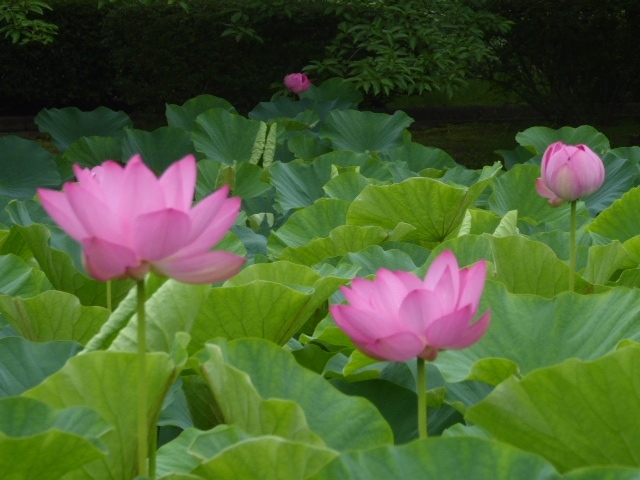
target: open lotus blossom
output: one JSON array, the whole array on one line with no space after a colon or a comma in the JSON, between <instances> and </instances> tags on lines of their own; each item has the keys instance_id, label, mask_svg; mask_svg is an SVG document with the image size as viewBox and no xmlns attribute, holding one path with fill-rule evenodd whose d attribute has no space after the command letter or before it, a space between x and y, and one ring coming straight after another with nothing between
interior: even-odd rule
<instances>
[{"instance_id":1,"label":"open lotus blossom","mask_svg":"<svg viewBox=\"0 0 640 480\"><path fill-rule=\"evenodd\" d=\"M351 288L340 287L350 305L334 305L329 308L335 321L364 353L378 359L402 362L418 357L428 360L434 360L440 350L465 348L477 342L487 330L490 322L490 311L485 312L477 322L472 323L476 315L486 279L486 265L484 260L466 269L459 269L456 257L451 251L444 251L432 264L424 280L408 272L383 269L378 271L374 280L354 279Z\"/></svg>"},{"instance_id":2,"label":"open lotus blossom","mask_svg":"<svg viewBox=\"0 0 640 480\"><path fill-rule=\"evenodd\" d=\"M308 90L311 86L311 82L305 74L301 73L294 73L287 75L284 79L284 83L286 88L290 91L294 93L299 94L304 92Z\"/></svg>"},{"instance_id":3,"label":"open lotus blossom","mask_svg":"<svg viewBox=\"0 0 640 480\"><path fill-rule=\"evenodd\" d=\"M605 171L603 163L598 155L585 145L569 146L561 142L556 142L548 147L543 156L541 165L542 177L537 179L536 184L537 192L542 196L549 199L550 206L558 206L567 201L574 201L597 191L603 184L605 177Z\"/></svg>"},{"instance_id":4,"label":"open lotus blossom","mask_svg":"<svg viewBox=\"0 0 640 480\"><path fill-rule=\"evenodd\" d=\"M229 187L221 188L192 207L197 171L195 157L189 155L171 165L159 179L145 164L139 155L134 155L124 167L111 160L91 169L86 169L74 164L74 170L78 183L66 182L62 192L39 188L38 193L44 209L68 234L82 245L85 265L90 276L102 281L118 278L131 278L139 281L150 271L188 283L210 283L224 280L236 274L245 262L244 258L225 251L211 251L212 247L220 241L236 220L241 204L240 198L228 198Z\"/></svg>"}]
</instances>

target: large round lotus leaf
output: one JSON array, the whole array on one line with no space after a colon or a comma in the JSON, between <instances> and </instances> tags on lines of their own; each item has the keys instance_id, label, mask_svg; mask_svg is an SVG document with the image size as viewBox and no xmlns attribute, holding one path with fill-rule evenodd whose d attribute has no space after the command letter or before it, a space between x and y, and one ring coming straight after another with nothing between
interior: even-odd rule
<instances>
[{"instance_id":1,"label":"large round lotus leaf","mask_svg":"<svg viewBox=\"0 0 640 480\"><path fill-rule=\"evenodd\" d=\"M264 138L266 131L266 125L260 121L250 120L239 115L230 113L222 108L213 108L197 116L191 138L197 151L204 154L208 159L231 165L235 162L248 162L263 152L254 153L254 146L261 142L264 149Z\"/></svg>"},{"instance_id":2,"label":"large round lotus leaf","mask_svg":"<svg viewBox=\"0 0 640 480\"><path fill-rule=\"evenodd\" d=\"M516 141L522 146L532 150L541 155L550 144L560 141L568 145L573 145L584 144L588 146L597 153L602 153L610 148L609 141L606 136L589 125L584 125L576 128L570 127L563 127L557 130L546 127L542 127L538 126L529 128L523 132L519 132L516 136Z\"/></svg>"},{"instance_id":3,"label":"large round lotus leaf","mask_svg":"<svg viewBox=\"0 0 640 480\"><path fill-rule=\"evenodd\" d=\"M133 124L128 116L122 111L114 111L101 105L94 110L88 112L82 111L75 107L44 109L40 111L34 120L41 132L49 133L52 137L54 143L63 154L70 145L80 138L87 136L102 136L123 137L126 128L132 128Z\"/></svg>"},{"instance_id":4,"label":"large round lotus leaf","mask_svg":"<svg viewBox=\"0 0 640 480\"><path fill-rule=\"evenodd\" d=\"M58 188L61 184L61 177L56 166L55 157L36 142L10 135L0 138L0 196L23 199L30 198L34 196L38 187Z\"/></svg>"},{"instance_id":5,"label":"large round lotus leaf","mask_svg":"<svg viewBox=\"0 0 640 480\"><path fill-rule=\"evenodd\" d=\"M203 94L186 101L183 105L167 104L165 113L167 120L169 126L173 126L181 128L185 130L190 131L195 127L195 119L204 112L213 108L221 108L231 113L237 113L234 107L227 101L221 98L207 94Z\"/></svg>"},{"instance_id":6,"label":"large round lotus leaf","mask_svg":"<svg viewBox=\"0 0 640 480\"><path fill-rule=\"evenodd\" d=\"M516 479L539 480L559 480L560 477L551 465L541 458L498 442L475 438L436 438L418 441L402 446L388 446L361 452L353 452L345 453L331 462L310 480L402 480L406 479L471 480L512 480Z\"/></svg>"},{"instance_id":7,"label":"large round lotus leaf","mask_svg":"<svg viewBox=\"0 0 640 480\"><path fill-rule=\"evenodd\" d=\"M512 377L497 387L483 401L467 410L467 419L489 431L496 439L545 457L561 471L588 466L621 466L640 467L640 376L640 348L629 346L592 362L571 359L559 365L534 371L522 379ZM589 332L590 337L602 338ZM610 313L607 318L615 318Z\"/></svg>"},{"instance_id":8,"label":"large round lotus leaf","mask_svg":"<svg viewBox=\"0 0 640 480\"><path fill-rule=\"evenodd\" d=\"M128 130L123 141L123 157L126 161L136 154L140 154L145 164L158 174L161 173L173 163L190 154L195 155L196 151L191 140L190 133L178 127L161 127L152 132L148 132L143 130Z\"/></svg>"},{"instance_id":9,"label":"large round lotus leaf","mask_svg":"<svg viewBox=\"0 0 640 480\"><path fill-rule=\"evenodd\" d=\"M40 383L46 378L61 368L67 360L77 354L81 349L81 345L71 341L61 341L41 343L37 343L15 336L0 339L0 397L19 395Z\"/></svg>"},{"instance_id":10,"label":"large round lotus leaf","mask_svg":"<svg viewBox=\"0 0 640 480\"><path fill-rule=\"evenodd\" d=\"M466 379L480 380L496 385L518 370L524 374L540 368L557 364L570 358L594 360L613 351L622 339L640 340L640 325L637 320L640 313L640 299L635 289L616 288L602 294L582 295L566 292L549 299L534 295L510 294L500 283L488 281L485 287L479 311L491 310L491 322L488 330L479 342L464 350L449 350L441 352L435 362L447 381L454 382Z\"/></svg>"},{"instance_id":11,"label":"large round lotus leaf","mask_svg":"<svg viewBox=\"0 0 640 480\"><path fill-rule=\"evenodd\" d=\"M401 111L397 111L392 115L370 112L364 112L353 110L333 110L327 118L320 132L320 137L329 139L336 150L345 150L357 152L376 151L385 151L402 145L404 132L414 121L407 114Z\"/></svg>"}]
</instances>

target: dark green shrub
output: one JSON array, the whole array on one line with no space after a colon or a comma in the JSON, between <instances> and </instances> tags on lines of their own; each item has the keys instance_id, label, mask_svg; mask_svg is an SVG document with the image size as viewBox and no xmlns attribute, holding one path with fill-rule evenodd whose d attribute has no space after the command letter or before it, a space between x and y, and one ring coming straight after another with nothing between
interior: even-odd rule
<instances>
[{"instance_id":1,"label":"dark green shrub","mask_svg":"<svg viewBox=\"0 0 640 480\"><path fill-rule=\"evenodd\" d=\"M580 123L607 120L615 111L615 105L621 102L639 101L640 57L637 50L640 19L640 4L635 0L611 0L604 2L593 0L481 0L474 2L478 8L486 9L514 22L512 28L504 34L494 34L488 39L499 61L487 63L484 74L516 93L552 121Z\"/></svg>"}]
</instances>

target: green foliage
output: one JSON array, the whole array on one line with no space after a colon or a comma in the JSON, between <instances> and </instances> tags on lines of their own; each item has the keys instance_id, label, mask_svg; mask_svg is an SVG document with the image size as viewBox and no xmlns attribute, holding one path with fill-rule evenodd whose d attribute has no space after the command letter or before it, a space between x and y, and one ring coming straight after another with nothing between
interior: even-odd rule
<instances>
[{"instance_id":1,"label":"green foliage","mask_svg":"<svg viewBox=\"0 0 640 480\"><path fill-rule=\"evenodd\" d=\"M371 2L361 0L352 2L318 2L325 5L327 15L335 15L339 31L327 45L325 59L315 58L304 70L321 77L338 76L347 78L363 91L375 96L436 90L450 94L464 83L474 68L489 57L490 51L482 38L489 32L503 32L508 29L509 23L489 12L475 11L459 1L426 0L391 0ZM291 16L291 7L295 2L279 0L250 2L248 11L241 5L231 9L231 26L223 33L239 40L249 36L264 41L251 26L274 15L277 10Z\"/></svg>"},{"instance_id":2,"label":"green foliage","mask_svg":"<svg viewBox=\"0 0 640 480\"><path fill-rule=\"evenodd\" d=\"M0 24L4 23L8 24L0 27L0 34L4 33L5 38L10 37L13 43L25 44L32 41L46 44L52 42L57 30L57 26L40 19L35 19L30 18L30 14L34 14L42 15L46 9L51 10L51 7L46 3L41 1L19 0L8 0L0 4Z\"/></svg>"},{"instance_id":3,"label":"green foliage","mask_svg":"<svg viewBox=\"0 0 640 480\"><path fill-rule=\"evenodd\" d=\"M634 49L629 47L637 42L637 27L640 16L640 5L634 0L591 1L521 0L486 0L475 3L480 11L488 10L513 22L513 27L507 31L492 31L486 40L495 54L494 60L482 65L485 76L504 85L542 113L551 121L568 123L589 122L610 118L616 103L640 99L640 60Z\"/></svg>"}]
</instances>

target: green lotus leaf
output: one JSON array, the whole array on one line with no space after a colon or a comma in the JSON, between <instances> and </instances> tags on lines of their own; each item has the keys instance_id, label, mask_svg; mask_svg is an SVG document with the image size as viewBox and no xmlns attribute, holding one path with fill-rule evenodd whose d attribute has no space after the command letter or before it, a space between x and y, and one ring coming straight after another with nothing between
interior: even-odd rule
<instances>
[{"instance_id":1,"label":"green lotus leaf","mask_svg":"<svg viewBox=\"0 0 640 480\"><path fill-rule=\"evenodd\" d=\"M140 154L145 164L157 174L161 174L173 163L187 156L196 154L191 138L191 134L181 128L167 126L158 128L152 132L134 129L127 130L122 143L122 152L123 158L126 162L135 155Z\"/></svg>"},{"instance_id":2,"label":"green lotus leaf","mask_svg":"<svg viewBox=\"0 0 640 480\"><path fill-rule=\"evenodd\" d=\"M333 229L326 238L318 238L303 246L285 248L280 254L279 260L285 260L311 266L316 264L326 259L344 255L351 252L357 252L372 245L377 245L384 241L389 237L389 233L384 229L380 227L363 227L348 225L342 225Z\"/></svg>"},{"instance_id":3,"label":"green lotus leaf","mask_svg":"<svg viewBox=\"0 0 640 480\"><path fill-rule=\"evenodd\" d=\"M32 198L36 193L36 189L40 187L59 188L62 180L57 168L54 156L34 141L24 139L11 135L0 137L0 196L22 199Z\"/></svg>"},{"instance_id":4,"label":"green lotus leaf","mask_svg":"<svg viewBox=\"0 0 640 480\"><path fill-rule=\"evenodd\" d=\"M380 156L382 160L393 162L404 162L411 171L419 173L427 169L447 169L459 166L450 155L438 148L425 146L419 143L411 142L395 148L382 152Z\"/></svg>"},{"instance_id":5,"label":"green lotus leaf","mask_svg":"<svg viewBox=\"0 0 640 480\"><path fill-rule=\"evenodd\" d=\"M640 187L635 187L627 192L620 198L602 212L587 228L588 231L611 239L616 239L623 243L636 235L640 235L640 210L636 207L640 201Z\"/></svg>"},{"instance_id":6,"label":"green lotus leaf","mask_svg":"<svg viewBox=\"0 0 640 480\"><path fill-rule=\"evenodd\" d=\"M66 362L70 358L77 354L81 347L79 343L68 341L61 341L41 343L32 342L21 337L11 337L0 338L0 397L14 396L19 395L40 383L46 378L60 369Z\"/></svg>"},{"instance_id":7,"label":"green lotus leaf","mask_svg":"<svg viewBox=\"0 0 640 480\"><path fill-rule=\"evenodd\" d=\"M366 400L341 394L321 377L299 365L291 354L267 341L255 339L244 339L218 345L209 343L203 353L199 356L205 376L221 409L228 412L224 415L227 423L236 424L235 417L246 419L257 413L249 408L247 395L257 395L261 398L282 399L297 403L304 413L309 428L323 440L327 447L338 450L349 450L375 447L393 442L391 430L376 409Z\"/></svg>"},{"instance_id":8,"label":"green lotus leaf","mask_svg":"<svg viewBox=\"0 0 640 480\"><path fill-rule=\"evenodd\" d=\"M124 137L125 130L133 126L130 118L122 111L114 111L101 105L93 111L82 111L75 107L44 109L39 112L34 121L41 131L51 134L54 143L63 154L71 144L82 137L96 136L113 137Z\"/></svg>"},{"instance_id":9,"label":"green lotus leaf","mask_svg":"<svg viewBox=\"0 0 640 480\"><path fill-rule=\"evenodd\" d=\"M602 153L610 148L609 141L606 136L591 126L585 125L576 128L570 127L563 127L556 130L546 127L532 127L516 134L516 140L520 145L533 151L538 154L542 154L550 144L560 141L568 145L573 145L584 144L588 146L597 153Z\"/></svg>"},{"instance_id":10,"label":"green lotus leaf","mask_svg":"<svg viewBox=\"0 0 640 480\"><path fill-rule=\"evenodd\" d=\"M640 364L640 348L627 347L591 362L575 359L530 373L521 380L511 378L501 384L481 402L467 410L466 418L490 432L497 439L542 456L562 471L588 466L640 466L640 459L636 445L640 444L640 381L637 375Z\"/></svg>"},{"instance_id":11,"label":"green lotus leaf","mask_svg":"<svg viewBox=\"0 0 640 480\"><path fill-rule=\"evenodd\" d=\"M534 295L509 294L502 285L493 281L487 281L479 311L491 310L491 323L489 329L479 342L463 350L441 351L435 363L447 381L455 382L467 379L479 380L496 385L517 371L526 374L536 369L557 364L571 358L594 360L613 351L622 339L640 340L640 326L637 321L640 310L640 302L636 291L624 288L617 288L601 294L583 295L566 292L549 299Z\"/></svg>"},{"instance_id":12,"label":"green lotus leaf","mask_svg":"<svg viewBox=\"0 0 640 480\"><path fill-rule=\"evenodd\" d=\"M392 270L399 270L412 271L416 269L418 264L424 263L422 257L426 259L429 250L423 249L421 256L415 258L408 254L400 250L396 249L384 250L380 245L372 245L356 252L348 252L339 263L339 265L347 264L359 267L358 276L364 276L374 274L381 268L386 268Z\"/></svg>"},{"instance_id":13,"label":"green lotus leaf","mask_svg":"<svg viewBox=\"0 0 640 480\"><path fill-rule=\"evenodd\" d=\"M373 480L415 478L435 478L445 480L471 479L478 480L511 480L515 479L546 480L560 480L559 476L552 466L540 457L494 441L476 438L463 437L461 438L436 438L418 441L402 446L387 446L362 452L358 451L342 454L310 479L315 480Z\"/></svg>"},{"instance_id":14,"label":"green lotus leaf","mask_svg":"<svg viewBox=\"0 0 640 480\"><path fill-rule=\"evenodd\" d=\"M356 108L363 100L363 94L355 87L353 83L348 81L343 78L331 78L326 80L319 85L313 85L306 91L299 95L301 99L309 99L317 101L327 101L338 100L340 103L338 108L344 109L347 108Z\"/></svg>"},{"instance_id":15,"label":"green lotus leaf","mask_svg":"<svg viewBox=\"0 0 640 480\"><path fill-rule=\"evenodd\" d=\"M320 132L320 137L328 139L332 144L335 150L344 150L356 152L379 151L385 151L402 145L405 128L409 127L413 121L407 114L401 111L396 111L393 115L353 110L334 110L329 113Z\"/></svg>"},{"instance_id":16,"label":"green lotus leaf","mask_svg":"<svg viewBox=\"0 0 640 480\"><path fill-rule=\"evenodd\" d=\"M106 284L92 279L77 269L69 255L59 250L53 248L48 244L52 234L44 225L34 224L26 227L18 226L13 227L20 234L35 258L40 268L55 289L70 293L78 297L82 305L96 305L106 307ZM112 299L112 305L117 305L132 287L133 281L112 281L111 291Z\"/></svg>"},{"instance_id":17,"label":"green lotus leaf","mask_svg":"<svg viewBox=\"0 0 640 480\"><path fill-rule=\"evenodd\" d=\"M603 184L600 189L588 196L583 198L589 212L593 217L607 208L615 201L637 184L637 180L639 175L638 167L626 159L617 158L610 154L603 156L603 162L605 166L605 179Z\"/></svg>"},{"instance_id":18,"label":"green lotus leaf","mask_svg":"<svg viewBox=\"0 0 640 480\"><path fill-rule=\"evenodd\" d=\"M80 138L71 144L65 152L63 158L71 164L78 164L84 167L92 168L101 164L108 160L112 160L120 162L124 160L122 138L118 137L94 136L89 136Z\"/></svg>"},{"instance_id":19,"label":"green lotus leaf","mask_svg":"<svg viewBox=\"0 0 640 480\"><path fill-rule=\"evenodd\" d=\"M7 255L0 255L0 295L7 295L25 298L32 297L53 287L43 272L31 266L13 254Z\"/></svg>"},{"instance_id":20,"label":"green lotus leaf","mask_svg":"<svg viewBox=\"0 0 640 480\"><path fill-rule=\"evenodd\" d=\"M638 263L632 259L625 247L621 245L618 240L606 245L596 245L589 248L586 269L582 273L582 277L587 281L594 284L605 285L617 270L636 267Z\"/></svg>"},{"instance_id":21,"label":"green lotus leaf","mask_svg":"<svg viewBox=\"0 0 640 480\"><path fill-rule=\"evenodd\" d=\"M180 105L170 104L166 104L165 114L169 126L178 127L188 131L193 130L195 126L197 117L201 114L213 108L221 108L231 113L237 113L235 109L230 103L223 99L209 94L202 94L191 99Z\"/></svg>"},{"instance_id":22,"label":"green lotus leaf","mask_svg":"<svg viewBox=\"0 0 640 480\"><path fill-rule=\"evenodd\" d=\"M109 311L105 308L94 306L82 306L78 298L70 294L54 290L50 290L26 299L4 295L0 295L0 312L13 328L27 339L40 342L70 340L84 344L97 333L109 316Z\"/></svg>"},{"instance_id":23,"label":"green lotus leaf","mask_svg":"<svg viewBox=\"0 0 640 480\"><path fill-rule=\"evenodd\" d=\"M427 246L441 243L459 227L467 208L473 205L498 169L493 167L487 167L484 175L479 181L469 188L451 186L431 178L411 178L396 184L385 186L368 185L351 204L347 216L347 225L376 225L393 230L399 223L405 223L414 227L415 231L407 237L407 240L416 240Z\"/></svg>"},{"instance_id":24,"label":"green lotus leaf","mask_svg":"<svg viewBox=\"0 0 640 480\"><path fill-rule=\"evenodd\" d=\"M269 237L267 245L270 255L278 255L287 247L299 247L305 245L315 238L327 238L333 229L346 223L346 216L349 205L348 201L337 199L321 199L311 206L300 210L292 214L284 224Z\"/></svg>"},{"instance_id":25,"label":"green lotus leaf","mask_svg":"<svg viewBox=\"0 0 640 480\"><path fill-rule=\"evenodd\" d=\"M110 427L91 409L82 407L73 407L63 410L54 410L44 403L29 398L13 397L0 399L0 456L4 459L0 466L0 475L5 479L32 478L60 478L71 472L77 472L84 464L103 458L105 451L99 439Z\"/></svg>"},{"instance_id":26,"label":"green lotus leaf","mask_svg":"<svg viewBox=\"0 0 640 480\"><path fill-rule=\"evenodd\" d=\"M323 189L327 197L332 198L337 198L351 202L358 196L365 187L372 184L376 185L382 183L379 181L374 179L370 179L356 172L344 172L332 178L324 184Z\"/></svg>"},{"instance_id":27,"label":"green lotus leaf","mask_svg":"<svg viewBox=\"0 0 640 480\"><path fill-rule=\"evenodd\" d=\"M207 159L230 165L236 162L250 162L255 155L254 146L257 142L264 142L264 137L266 133L266 126L263 122L247 119L239 115L230 113L223 108L213 108L197 116L191 137L196 150L205 155ZM259 152L258 157L263 153Z\"/></svg>"},{"instance_id":28,"label":"green lotus leaf","mask_svg":"<svg viewBox=\"0 0 640 480\"><path fill-rule=\"evenodd\" d=\"M83 478L96 480L120 478L132 478L136 470L137 420L135 405L137 400L137 376L131 372L137 372L137 356L133 353L111 352L93 352L74 357L68 361L64 367L46 379L39 385L23 394L24 397L32 398L46 403L55 409L61 409L79 406L89 407L97 412L113 429L100 438L108 452L104 457L83 465ZM147 409L149 424L154 425L161 409L166 391L175 380L178 372L167 354L155 353L147 355L146 364L148 387Z\"/></svg>"},{"instance_id":29,"label":"green lotus leaf","mask_svg":"<svg viewBox=\"0 0 640 480\"><path fill-rule=\"evenodd\" d=\"M308 267L284 261L268 264L255 264L245 269L222 286L211 290L196 319L191 333L193 338L191 349L196 350L202 347L206 341L218 337L229 339L252 337L263 338L283 346L296 333L315 312L338 288L350 279L338 276L320 275Z\"/></svg>"},{"instance_id":30,"label":"green lotus leaf","mask_svg":"<svg viewBox=\"0 0 640 480\"><path fill-rule=\"evenodd\" d=\"M229 447L211 459L205 461L193 470L194 474L207 478L249 478L257 480L303 480L308 478L337 456L337 452L328 449L296 442L276 437L271 436L248 439Z\"/></svg>"}]
</instances>

